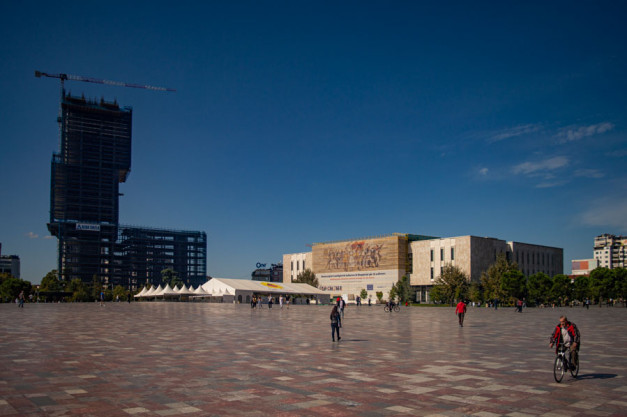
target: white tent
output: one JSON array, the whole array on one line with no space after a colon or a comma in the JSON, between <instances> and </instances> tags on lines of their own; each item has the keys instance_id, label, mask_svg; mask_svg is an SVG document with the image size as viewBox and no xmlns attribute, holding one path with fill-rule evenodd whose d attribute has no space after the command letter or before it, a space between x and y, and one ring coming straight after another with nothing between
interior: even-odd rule
<instances>
[{"instance_id":1,"label":"white tent","mask_svg":"<svg viewBox=\"0 0 627 417\"><path fill-rule=\"evenodd\" d=\"M133 296L136 298L139 298L144 296L147 292L148 291L146 287L143 287L141 291L137 294Z\"/></svg>"},{"instance_id":2,"label":"white tent","mask_svg":"<svg viewBox=\"0 0 627 417\"><path fill-rule=\"evenodd\" d=\"M163 290L158 293L156 293L153 295L160 296L178 296L179 294L172 289L169 285L170 284L166 284L166 285L163 289Z\"/></svg>"},{"instance_id":3,"label":"white tent","mask_svg":"<svg viewBox=\"0 0 627 417\"><path fill-rule=\"evenodd\" d=\"M307 284L298 284L292 283L255 281L243 279L213 278L202 286L203 290L213 296L220 296L240 302L249 302L252 295L270 295L274 296L283 295L299 295L314 296L320 301L329 302L329 294L314 287Z\"/></svg>"},{"instance_id":4,"label":"white tent","mask_svg":"<svg viewBox=\"0 0 627 417\"><path fill-rule=\"evenodd\" d=\"M163 291L163 289L160 284L159 286L155 288L154 286L143 296L145 297L153 297L157 295L162 291Z\"/></svg>"},{"instance_id":5,"label":"white tent","mask_svg":"<svg viewBox=\"0 0 627 417\"><path fill-rule=\"evenodd\" d=\"M200 284L192 293L195 295L199 296L202 295L209 295L203 288Z\"/></svg>"},{"instance_id":6,"label":"white tent","mask_svg":"<svg viewBox=\"0 0 627 417\"><path fill-rule=\"evenodd\" d=\"M183 286L180 291L179 294L182 295L190 295L194 294L194 293L191 288L192 287Z\"/></svg>"}]
</instances>

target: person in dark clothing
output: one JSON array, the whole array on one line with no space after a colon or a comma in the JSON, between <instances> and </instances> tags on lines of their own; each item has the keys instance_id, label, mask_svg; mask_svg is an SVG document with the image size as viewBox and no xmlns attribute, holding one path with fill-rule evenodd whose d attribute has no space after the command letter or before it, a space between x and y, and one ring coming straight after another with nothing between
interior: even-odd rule
<instances>
[{"instance_id":1,"label":"person in dark clothing","mask_svg":"<svg viewBox=\"0 0 627 417\"><path fill-rule=\"evenodd\" d=\"M341 338L339 329L340 325L340 314L337 306L338 305L334 306L330 315L332 334L332 341L335 341L335 336L337 333L337 338L338 342Z\"/></svg>"}]
</instances>

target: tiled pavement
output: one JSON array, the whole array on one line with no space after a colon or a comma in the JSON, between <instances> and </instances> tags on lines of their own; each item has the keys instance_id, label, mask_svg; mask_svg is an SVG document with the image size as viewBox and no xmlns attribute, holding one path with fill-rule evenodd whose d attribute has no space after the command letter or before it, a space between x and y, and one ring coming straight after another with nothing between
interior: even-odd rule
<instances>
[{"instance_id":1,"label":"tiled pavement","mask_svg":"<svg viewBox=\"0 0 627 417\"><path fill-rule=\"evenodd\" d=\"M510 309L469 308L465 327L459 328L452 308L405 308L399 313L385 314L380 306L347 307L340 343L330 341L329 306L293 306L288 310L275 307L252 311L246 304L156 303L58 304L0 305L0 415L41 416L69 415L78 416L268 416L391 416L395 415L490 416L627 416L627 308L527 309L522 315ZM561 385L554 382L552 374L553 351L548 348L548 337L560 314L566 313L579 327L583 336L580 375L576 380L567 375Z\"/></svg>"}]
</instances>

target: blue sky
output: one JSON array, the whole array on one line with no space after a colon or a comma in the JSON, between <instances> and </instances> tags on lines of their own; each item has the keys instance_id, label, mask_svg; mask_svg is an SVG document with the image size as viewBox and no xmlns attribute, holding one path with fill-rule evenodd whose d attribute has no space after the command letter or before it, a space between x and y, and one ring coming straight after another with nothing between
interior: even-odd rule
<instances>
[{"instance_id":1,"label":"blue sky","mask_svg":"<svg viewBox=\"0 0 627 417\"><path fill-rule=\"evenodd\" d=\"M0 2L0 87L0 176L3 190L0 208L1 253L21 256L23 278L35 283L56 265L56 241L47 234L51 155L58 150L58 79L35 79L35 70L176 88L175 94L68 81L70 93L111 100L134 109L131 176L121 187L121 223L207 232L209 275L247 279L257 263L281 262L282 254L307 251L310 243L399 232L441 236L477 235L564 248L565 272L570 272L570 259L591 258L593 238L600 233L627 234L627 2L446 2L374 1L164 2L38 2Z\"/></svg>"}]
</instances>

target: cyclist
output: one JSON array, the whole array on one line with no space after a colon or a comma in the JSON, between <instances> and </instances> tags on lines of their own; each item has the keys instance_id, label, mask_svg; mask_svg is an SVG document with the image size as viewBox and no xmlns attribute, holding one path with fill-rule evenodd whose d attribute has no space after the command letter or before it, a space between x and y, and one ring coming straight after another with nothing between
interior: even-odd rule
<instances>
[{"instance_id":1,"label":"cyclist","mask_svg":"<svg viewBox=\"0 0 627 417\"><path fill-rule=\"evenodd\" d=\"M571 368L575 368L575 363L577 363L578 352L580 348L580 333L576 325L568 320L566 316L561 316L557 325L551 337L550 347L552 348L555 343L556 347L556 353L560 343L563 343L566 348L568 348L571 354L570 359L570 364Z\"/></svg>"}]
</instances>

